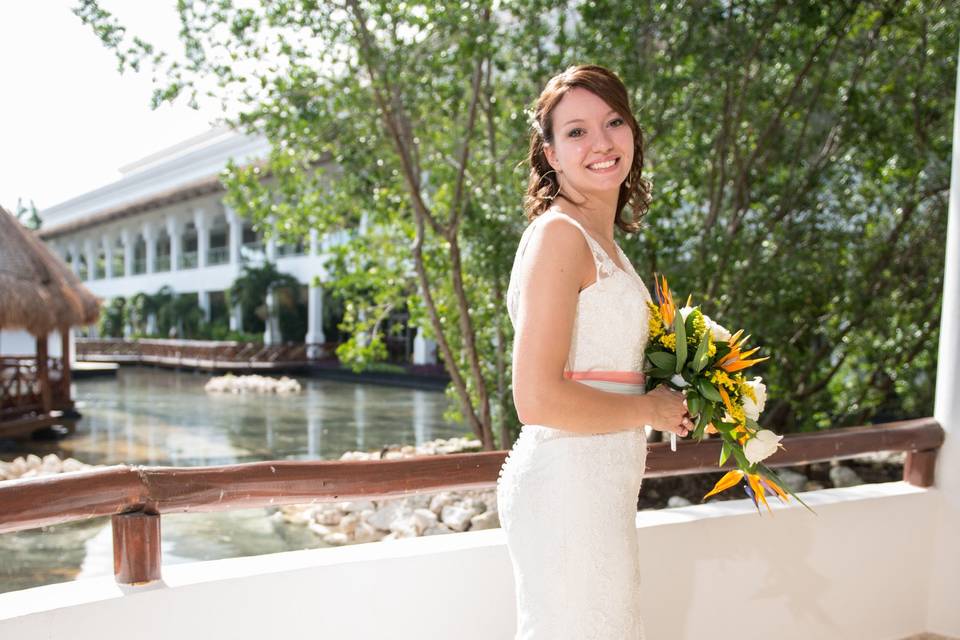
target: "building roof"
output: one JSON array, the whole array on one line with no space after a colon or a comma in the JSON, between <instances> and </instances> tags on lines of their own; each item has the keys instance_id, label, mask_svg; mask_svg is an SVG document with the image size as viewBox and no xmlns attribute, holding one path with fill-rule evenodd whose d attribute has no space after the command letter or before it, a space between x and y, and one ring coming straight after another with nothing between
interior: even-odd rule
<instances>
[{"instance_id":1,"label":"building roof","mask_svg":"<svg viewBox=\"0 0 960 640\"><path fill-rule=\"evenodd\" d=\"M120 219L205 195L225 191L218 173L144 198L115 207L75 220L41 229L38 234L40 238L47 240L84 229Z\"/></svg>"},{"instance_id":2,"label":"building roof","mask_svg":"<svg viewBox=\"0 0 960 640\"><path fill-rule=\"evenodd\" d=\"M24 228L12 214L0 207L0 317L0 329L23 329L36 336L45 335L53 330L94 323L98 320L100 301L80 281L70 268L39 239L36 234Z\"/></svg>"}]
</instances>

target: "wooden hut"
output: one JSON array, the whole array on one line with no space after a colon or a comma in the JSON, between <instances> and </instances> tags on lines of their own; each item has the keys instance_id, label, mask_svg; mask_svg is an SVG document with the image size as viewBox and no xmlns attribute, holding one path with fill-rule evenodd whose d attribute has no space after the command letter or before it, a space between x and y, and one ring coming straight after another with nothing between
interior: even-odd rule
<instances>
[{"instance_id":1,"label":"wooden hut","mask_svg":"<svg viewBox=\"0 0 960 640\"><path fill-rule=\"evenodd\" d=\"M70 268L30 231L24 228L12 214L0 207L0 331L25 331L36 341L33 354L6 354L0 342L0 436L21 435L39 428L60 423L73 412L73 403L70 393L70 330L72 326L92 324L98 320L100 302L80 281ZM55 332L59 334L61 358L50 358L48 346L49 335Z\"/></svg>"}]
</instances>

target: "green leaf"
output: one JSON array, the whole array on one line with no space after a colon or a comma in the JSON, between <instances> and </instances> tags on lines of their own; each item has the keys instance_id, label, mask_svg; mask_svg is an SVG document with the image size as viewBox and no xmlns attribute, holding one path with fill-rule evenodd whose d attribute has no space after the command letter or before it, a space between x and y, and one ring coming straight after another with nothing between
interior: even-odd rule
<instances>
[{"instance_id":1,"label":"green leaf","mask_svg":"<svg viewBox=\"0 0 960 640\"><path fill-rule=\"evenodd\" d=\"M675 369L676 373L680 373L683 367L686 363L687 354L686 333L681 315L678 311L674 320L676 339L676 364Z\"/></svg>"},{"instance_id":2,"label":"green leaf","mask_svg":"<svg viewBox=\"0 0 960 640\"><path fill-rule=\"evenodd\" d=\"M657 351L646 354L653 364L658 368L668 370L672 372L676 370L677 358L675 355L664 351Z\"/></svg>"},{"instance_id":3,"label":"green leaf","mask_svg":"<svg viewBox=\"0 0 960 640\"><path fill-rule=\"evenodd\" d=\"M686 400L689 414L693 416L700 414L701 405L702 401L702 397L694 391L689 391L686 396Z\"/></svg>"},{"instance_id":4,"label":"green leaf","mask_svg":"<svg viewBox=\"0 0 960 640\"><path fill-rule=\"evenodd\" d=\"M706 380L702 379L697 382L698 391L706 398L715 402L722 402L722 398L714 385Z\"/></svg>"},{"instance_id":5,"label":"green leaf","mask_svg":"<svg viewBox=\"0 0 960 640\"><path fill-rule=\"evenodd\" d=\"M724 465L732 450L732 447L725 441L723 441L719 465L722 466Z\"/></svg>"},{"instance_id":6,"label":"green leaf","mask_svg":"<svg viewBox=\"0 0 960 640\"><path fill-rule=\"evenodd\" d=\"M649 377L656 378L670 379L674 375L675 375L672 369L666 369L655 367L651 369L645 374Z\"/></svg>"},{"instance_id":7,"label":"green leaf","mask_svg":"<svg viewBox=\"0 0 960 640\"><path fill-rule=\"evenodd\" d=\"M693 367L695 372L699 373L706 366L708 358L708 351L709 331L705 331L701 339L693 360Z\"/></svg>"},{"instance_id":8,"label":"green leaf","mask_svg":"<svg viewBox=\"0 0 960 640\"><path fill-rule=\"evenodd\" d=\"M711 422L715 413L715 409L716 405L708 401L704 400L701 407L701 414L704 418L704 424Z\"/></svg>"}]
</instances>

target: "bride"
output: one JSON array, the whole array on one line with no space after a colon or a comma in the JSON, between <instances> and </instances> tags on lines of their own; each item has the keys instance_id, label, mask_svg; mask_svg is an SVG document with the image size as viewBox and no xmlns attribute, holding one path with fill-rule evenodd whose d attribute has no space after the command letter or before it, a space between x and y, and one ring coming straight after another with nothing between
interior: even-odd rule
<instances>
[{"instance_id":1,"label":"bride","mask_svg":"<svg viewBox=\"0 0 960 640\"><path fill-rule=\"evenodd\" d=\"M524 211L530 221L520 239L507 292L508 313L515 330L513 353L513 394L522 429L499 473L497 494L501 524L506 536L515 580L517 624L515 640L623 640L644 638L640 592L641 569L635 523L637 499L646 461L646 427L687 436L693 426L681 393L662 385L644 396L643 360L648 334L647 288L614 238L614 226L628 233L638 229L650 198L649 182L642 178L643 136L629 106L626 88L616 74L595 64L570 67L549 81L536 101L528 162L531 168ZM629 203L633 220L623 220L623 209Z\"/></svg>"}]
</instances>

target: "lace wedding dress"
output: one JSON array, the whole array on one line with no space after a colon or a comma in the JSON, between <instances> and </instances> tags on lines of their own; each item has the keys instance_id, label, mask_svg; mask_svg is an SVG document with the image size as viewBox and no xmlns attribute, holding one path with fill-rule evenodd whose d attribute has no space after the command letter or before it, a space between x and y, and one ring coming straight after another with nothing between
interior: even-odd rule
<instances>
[{"instance_id":1,"label":"lace wedding dress","mask_svg":"<svg viewBox=\"0 0 960 640\"><path fill-rule=\"evenodd\" d=\"M639 549L635 525L637 500L648 452L644 427L610 433L584 434L538 424L525 424L499 472L497 495L500 520L507 539L515 580L517 623L516 640L641 640L645 637L641 618ZM597 281L581 291L564 376L610 392L643 394L642 366L648 335L648 312L646 305L651 295L618 245L619 260L629 271L619 268L595 239L572 217L553 207L530 223L520 239L507 292L508 314L515 327L519 297L517 287L519 264L533 229L546 218L558 215L581 230L596 262Z\"/></svg>"}]
</instances>

